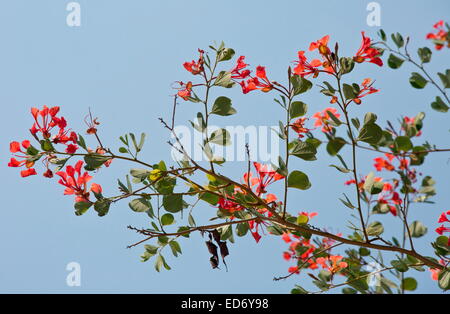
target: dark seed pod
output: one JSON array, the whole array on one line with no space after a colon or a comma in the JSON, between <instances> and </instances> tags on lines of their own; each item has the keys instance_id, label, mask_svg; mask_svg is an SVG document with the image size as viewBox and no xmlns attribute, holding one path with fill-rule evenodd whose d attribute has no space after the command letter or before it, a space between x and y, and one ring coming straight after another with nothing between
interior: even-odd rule
<instances>
[{"instance_id":1,"label":"dark seed pod","mask_svg":"<svg viewBox=\"0 0 450 314\"><path fill-rule=\"evenodd\" d=\"M211 255L217 256L217 246L211 241L207 241L204 243L206 243L208 250Z\"/></svg>"},{"instance_id":2,"label":"dark seed pod","mask_svg":"<svg viewBox=\"0 0 450 314\"><path fill-rule=\"evenodd\" d=\"M215 228L211 233L213 237L216 242L217 243L219 244L221 239L220 234Z\"/></svg>"},{"instance_id":3,"label":"dark seed pod","mask_svg":"<svg viewBox=\"0 0 450 314\"><path fill-rule=\"evenodd\" d=\"M223 259L227 256L229 255L229 251L227 246L227 242L223 241L222 241L220 242L219 243L219 247L222 259Z\"/></svg>"},{"instance_id":4,"label":"dark seed pod","mask_svg":"<svg viewBox=\"0 0 450 314\"><path fill-rule=\"evenodd\" d=\"M216 256L212 256L210 259L210 262L213 269L219 268L218 267L219 263L217 255Z\"/></svg>"}]
</instances>

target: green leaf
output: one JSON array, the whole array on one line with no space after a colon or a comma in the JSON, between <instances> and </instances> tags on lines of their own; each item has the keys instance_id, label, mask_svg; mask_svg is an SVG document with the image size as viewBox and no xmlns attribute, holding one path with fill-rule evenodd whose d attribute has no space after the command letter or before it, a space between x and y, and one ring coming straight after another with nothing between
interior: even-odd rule
<instances>
[{"instance_id":1,"label":"green leaf","mask_svg":"<svg viewBox=\"0 0 450 314\"><path fill-rule=\"evenodd\" d=\"M43 140L39 143L41 143L41 148L43 151L50 152L55 150L51 142L49 141L51 140L45 139L47 140Z\"/></svg>"},{"instance_id":2,"label":"green leaf","mask_svg":"<svg viewBox=\"0 0 450 314\"><path fill-rule=\"evenodd\" d=\"M392 266L398 271L403 273L404 272L408 271L409 269L408 265L402 260L392 260L391 263Z\"/></svg>"},{"instance_id":3,"label":"green leaf","mask_svg":"<svg viewBox=\"0 0 450 314\"><path fill-rule=\"evenodd\" d=\"M391 37L394 42L398 48L400 48L404 46L404 40L401 34L399 33L395 33L397 34L392 34Z\"/></svg>"},{"instance_id":4,"label":"green leaf","mask_svg":"<svg viewBox=\"0 0 450 314\"><path fill-rule=\"evenodd\" d=\"M162 225L166 226L169 225L173 224L175 220L172 214L168 213L164 214L161 218L161 221Z\"/></svg>"},{"instance_id":5,"label":"green leaf","mask_svg":"<svg viewBox=\"0 0 450 314\"><path fill-rule=\"evenodd\" d=\"M218 62L227 61L231 59L235 55L235 51L231 48L223 48L219 50L217 56L217 60Z\"/></svg>"},{"instance_id":6,"label":"green leaf","mask_svg":"<svg viewBox=\"0 0 450 314\"><path fill-rule=\"evenodd\" d=\"M290 107L290 118L292 119L305 115L307 112L307 104L304 103L300 101L296 101L292 103Z\"/></svg>"},{"instance_id":7,"label":"green leaf","mask_svg":"<svg viewBox=\"0 0 450 314\"><path fill-rule=\"evenodd\" d=\"M332 156L334 156L338 154L341 149L341 148L345 146L346 142L343 138L339 137L331 139L330 140L327 144L327 146L326 148L328 153Z\"/></svg>"},{"instance_id":8,"label":"green leaf","mask_svg":"<svg viewBox=\"0 0 450 314\"><path fill-rule=\"evenodd\" d=\"M354 89L355 88L351 85L347 84L343 84L343 91L344 95L347 100L356 98L358 94Z\"/></svg>"},{"instance_id":9,"label":"green leaf","mask_svg":"<svg viewBox=\"0 0 450 314\"><path fill-rule=\"evenodd\" d=\"M224 88L229 88L233 87L234 83L231 78L231 74L230 72L222 71L217 75L215 82L214 80L214 85L217 86L226 87Z\"/></svg>"},{"instance_id":10,"label":"green leaf","mask_svg":"<svg viewBox=\"0 0 450 314\"><path fill-rule=\"evenodd\" d=\"M431 104L431 107L435 110L439 112L443 112L444 113L448 112L449 108L444 102L441 98L442 97L437 96L435 101Z\"/></svg>"},{"instance_id":11,"label":"green leaf","mask_svg":"<svg viewBox=\"0 0 450 314\"><path fill-rule=\"evenodd\" d=\"M291 82L294 89L294 96L305 92L312 88L312 83L308 80L298 75L293 75L291 78Z\"/></svg>"},{"instance_id":12,"label":"green leaf","mask_svg":"<svg viewBox=\"0 0 450 314\"><path fill-rule=\"evenodd\" d=\"M393 69L397 69L401 67L401 66L404 62L404 59L400 58L393 54L390 54L389 58L388 59L388 66Z\"/></svg>"},{"instance_id":13,"label":"green leaf","mask_svg":"<svg viewBox=\"0 0 450 314\"><path fill-rule=\"evenodd\" d=\"M313 161L317 159L316 156L317 151L315 146L309 142L305 142L297 141L291 151L290 154L299 158L309 161Z\"/></svg>"},{"instance_id":14,"label":"green leaf","mask_svg":"<svg viewBox=\"0 0 450 314\"><path fill-rule=\"evenodd\" d=\"M145 250L149 253L153 255L156 255L157 252L159 247L158 246L150 245L144 245Z\"/></svg>"},{"instance_id":15,"label":"green leaf","mask_svg":"<svg viewBox=\"0 0 450 314\"><path fill-rule=\"evenodd\" d=\"M288 178L288 187L296 188L302 190L306 190L310 188L311 184L308 177L305 173L296 170L296 171L291 172Z\"/></svg>"},{"instance_id":16,"label":"green leaf","mask_svg":"<svg viewBox=\"0 0 450 314\"><path fill-rule=\"evenodd\" d=\"M236 228L236 233L239 237L243 237L244 236L248 233L249 229L249 227L248 223L244 222L246 223L239 223Z\"/></svg>"},{"instance_id":17,"label":"green leaf","mask_svg":"<svg viewBox=\"0 0 450 314\"><path fill-rule=\"evenodd\" d=\"M96 201L94 205L94 210L99 214L97 215L101 217L104 216L108 213L111 203L111 200L107 199L102 199L97 201Z\"/></svg>"},{"instance_id":18,"label":"green leaf","mask_svg":"<svg viewBox=\"0 0 450 314\"><path fill-rule=\"evenodd\" d=\"M409 227L411 234L412 237L417 238L421 237L427 233L427 227L424 225L419 221L414 221Z\"/></svg>"},{"instance_id":19,"label":"green leaf","mask_svg":"<svg viewBox=\"0 0 450 314\"><path fill-rule=\"evenodd\" d=\"M438 283L440 288L445 290L449 290L450 288L450 271L448 270L442 270L439 275L438 278Z\"/></svg>"},{"instance_id":20,"label":"green leaf","mask_svg":"<svg viewBox=\"0 0 450 314\"><path fill-rule=\"evenodd\" d=\"M87 151L88 150L84 139L82 135L78 134L78 137L77 144L85 150Z\"/></svg>"},{"instance_id":21,"label":"green leaf","mask_svg":"<svg viewBox=\"0 0 450 314\"><path fill-rule=\"evenodd\" d=\"M131 169L130 172L131 176L134 178L133 181L135 183L139 183L147 179L151 172L149 170L143 169Z\"/></svg>"},{"instance_id":22,"label":"green leaf","mask_svg":"<svg viewBox=\"0 0 450 314\"><path fill-rule=\"evenodd\" d=\"M412 149L413 147L413 145L409 137L405 136L398 136L395 140L394 142L397 149L398 150L404 151L406 152Z\"/></svg>"},{"instance_id":23,"label":"green leaf","mask_svg":"<svg viewBox=\"0 0 450 314\"><path fill-rule=\"evenodd\" d=\"M129 206L133 211L138 212L147 212L150 208L151 210L151 204L147 199L143 198L137 198L139 199L135 199L129 202Z\"/></svg>"},{"instance_id":24,"label":"green leaf","mask_svg":"<svg viewBox=\"0 0 450 314\"><path fill-rule=\"evenodd\" d=\"M408 278L404 278L402 282L402 287L403 289L408 291L412 291L416 290L417 286L417 280L411 277L406 277Z\"/></svg>"},{"instance_id":25,"label":"green leaf","mask_svg":"<svg viewBox=\"0 0 450 314\"><path fill-rule=\"evenodd\" d=\"M82 215L94 204L91 202L76 202L74 205L75 210L75 214L78 216Z\"/></svg>"},{"instance_id":26,"label":"green leaf","mask_svg":"<svg viewBox=\"0 0 450 314\"><path fill-rule=\"evenodd\" d=\"M345 74L350 73L353 69L355 65L353 58L349 57L343 57L338 61L340 62L341 70L341 74Z\"/></svg>"},{"instance_id":27,"label":"green leaf","mask_svg":"<svg viewBox=\"0 0 450 314\"><path fill-rule=\"evenodd\" d=\"M382 40L385 41L387 40L386 34L384 30L382 29L380 29L377 33Z\"/></svg>"},{"instance_id":28,"label":"green leaf","mask_svg":"<svg viewBox=\"0 0 450 314\"><path fill-rule=\"evenodd\" d=\"M161 254L159 254L155 262L155 267L156 271L160 271L162 267L166 268L168 270L172 269L167 265L167 264L164 258Z\"/></svg>"},{"instance_id":29,"label":"green leaf","mask_svg":"<svg viewBox=\"0 0 450 314\"><path fill-rule=\"evenodd\" d=\"M420 58L422 63L427 63L431 61L432 53L432 52L428 47L418 48L418 54Z\"/></svg>"},{"instance_id":30,"label":"green leaf","mask_svg":"<svg viewBox=\"0 0 450 314\"><path fill-rule=\"evenodd\" d=\"M211 114L214 114L222 116L227 116L232 115L236 113L236 110L232 107L232 103L231 99L228 98L223 96L219 96L215 101L212 108Z\"/></svg>"},{"instance_id":31,"label":"green leaf","mask_svg":"<svg viewBox=\"0 0 450 314\"><path fill-rule=\"evenodd\" d=\"M209 142L212 143L219 145L226 146L232 145L231 144L231 137L229 132L225 129L220 129L215 131L210 135Z\"/></svg>"},{"instance_id":32,"label":"green leaf","mask_svg":"<svg viewBox=\"0 0 450 314\"><path fill-rule=\"evenodd\" d=\"M199 199L200 199L212 205L216 205L217 204L219 200L219 196L215 194L209 192L199 193Z\"/></svg>"},{"instance_id":33,"label":"green leaf","mask_svg":"<svg viewBox=\"0 0 450 314\"><path fill-rule=\"evenodd\" d=\"M445 89L450 88L450 70L446 70L446 72L445 74L441 73L438 73L438 75L440 78Z\"/></svg>"},{"instance_id":34,"label":"green leaf","mask_svg":"<svg viewBox=\"0 0 450 314\"><path fill-rule=\"evenodd\" d=\"M422 89L427 85L428 81L420 74L416 72L413 72L409 80L410 83L413 87L418 89Z\"/></svg>"},{"instance_id":35,"label":"green leaf","mask_svg":"<svg viewBox=\"0 0 450 314\"><path fill-rule=\"evenodd\" d=\"M104 163L111 159L110 157L102 156L104 155L97 154L93 153L95 154L89 154L85 155L84 160L86 164L85 169L91 171L101 167Z\"/></svg>"},{"instance_id":36,"label":"green leaf","mask_svg":"<svg viewBox=\"0 0 450 314\"><path fill-rule=\"evenodd\" d=\"M377 124L373 123L368 123L370 124L365 124L361 129L358 138L358 140L371 144L376 145L381 139L383 134L382 130Z\"/></svg>"},{"instance_id":37,"label":"green leaf","mask_svg":"<svg viewBox=\"0 0 450 314\"><path fill-rule=\"evenodd\" d=\"M381 222L380 222L377 221L372 223L367 226L366 231L369 236L377 236L381 235L384 231L384 228Z\"/></svg>"},{"instance_id":38,"label":"green leaf","mask_svg":"<svg viewBox=\"0 0 450 314\"><path fill-rule=\"evenodd\" d=\"M368 124L375 123L377 119L377 115L371 112L369 112L365 114L364 119L364 125Z\"/></svg>"},{"instance_id":39,"label":"green leaf","mask_svg":"<svg viewBox=\"0 0 450 314\"><path fill-rule=\"evenodd\" d=\"M173 213L180 212L183 208L183 200L182 195L178 194L174 194L176 195L164 195L163 198L163 205L166 211Z\"/></svg>"},{"instance_id":40,"label":"green leaf","mask_svg":"<svg viewBox=\"0 0 450 314\"><path fill-rule=\"evenodd\" d=\"M179 255L177 254L182 254L182 251L180 246L178 242L174 240L173 240L169 242L169 245L171 249L174 256L176 257Z\"/></svg>"}]
</instances>

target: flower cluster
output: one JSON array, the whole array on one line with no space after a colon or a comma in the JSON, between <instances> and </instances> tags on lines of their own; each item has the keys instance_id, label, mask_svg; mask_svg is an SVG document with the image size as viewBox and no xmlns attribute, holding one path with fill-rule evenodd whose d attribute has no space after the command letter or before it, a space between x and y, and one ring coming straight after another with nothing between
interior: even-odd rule
<instances>
[{"instance_id":1,"label":"flower cluster","mask_svg":"<svg viewBox=\"0 0 450 314\"><path fill-rule=\"evenodd\" d=\"M321 127L322 132L327 133L331 133L333 130L332 121L329 112L333 114L336 118L340 118L340 114L338 114L336 109L331 107L329 107L320 112L315 113L312 117L315 121L314 126L317 127Z\"/></svg>"},{"instance_id":2,"label":"flower cluster","mask_svg":"<svg viewBox=\"0 0 450 314\"><path fill-rule=\"evenodd\" d=\"M438 223L442 224L436 229L437 234L444 235L444 233L450 233L450 227L445 227L444 223L450 223L449 216L450 218L450 211L446 211L448 212L442 212L439 218ZM448 244L450 247L450 240L449 238Z\"/></svg>"},{"instance_id":3,"label":"flower cluster","mask_svg":"<svg viewBox=\"0 0 450 314\"><path fill-rule=\"evenodd\" d=\"M426 38L432 40L435 45L436 50L441 50L446 45L449 49L450 47L450 38L448 29L446 31L444 27L444 22L445 21L441 20L436 23L435 23L433 27L435 29L435 33L431 32L427 34ZM447 27L448 28L448 24Z\"/></svg>"},{"instance_id":4,"label":"flower cluster","mask_svg":"<svg viewBox=\"0 0 450 314\"><path fill-rule=\"evenodd\" d=\"M78 161L74 166L66 165L66 171L60 171L55 174L62 178L57 182L66 187L63 195L75 195L75 202L90 202L89 197L91 191L98 194L101 194L102 190L101 186L93 182L88 190L87 183L93 178L86 171L82 173L81 169L83 165L83 161Z\"/></svg>"},{"instance_id":5,"label":"flower cluster","mask_svg":"<svg viewBox=\"0 0 450 314\"><path fill-rule=\"evenodd\" d=\"M297 260L297 265L288 268L288 272L291 273L299 274L302 268L316 269L321 268L328 271L333 274L338 272L348 266L346 262L342 261L343 257L339 255L332 255L329 251L334 243L333 239L323 238L320 243L314 243L309 239L296 235L297 234L284 233L281 238L287 243L289 243L289 247L287 251L283 252L283 257L286 261ZM314 212L310 213L302 212L299 215L309 220L318 214ZM322 254L315 254L318 252L325 252Z\"/></svg>"},{"instance_id":6,"label":"flower cluster","mask_svg":"<svg viewBox=\"0 0 450 314\"><path fill-rule=\"evenodd\" d=\"M253 190L257 196L262 198L265 202L274 206L278 206L282 203L277 203L277 197L273 194L267 192L267 186L284 178L283 176L272 169L267 165L264 165L257 162L253 163L257 174L255 178L251 173L245 173L243 177L243 184ZM234 195L227 198L220 198L218 204L219 209L231 215L232 220L234 217L233 213L246 209L243 205L239 204L237 200L238 194L245 194L247 193L240 188L236 187L234 191ZM251 233L257 243L261 238L260 231L260 226L268 224L262 220L258 218L248 222ZM265 208L258 209L259 214L271 217L272 213Z\"/></svg>"},{"instance_id":7,"label":"flower cluster","mask_svg":"<svg viewBox=\"0 0 450 314\"><path fill-rule=\"evenodd\" d=\"M50 108L44 105L42 109L32 108L31 111L34 121L30 131L32 135L40 144L43 150L50 152L54 149L53 145L61 144L65 146L65 152L68 154L74 154L78 149L77 141L78 137L76 133L67 128L67 122L64 117L58 117L60 108L56 106ZM10 152L15 155L8 164L9 167L20 167L25 166L26 170L22 170L20 174L24 177L38 174L33 167L36 161L40 159L43 155L36 148L31 145L29 140L25 140L20 143L15 141L10 143ZM47 169L43 175L50 178L54 175L48 166L50 160L55 157L49 152L43 161Z\"/></svg>"}]
</instances>

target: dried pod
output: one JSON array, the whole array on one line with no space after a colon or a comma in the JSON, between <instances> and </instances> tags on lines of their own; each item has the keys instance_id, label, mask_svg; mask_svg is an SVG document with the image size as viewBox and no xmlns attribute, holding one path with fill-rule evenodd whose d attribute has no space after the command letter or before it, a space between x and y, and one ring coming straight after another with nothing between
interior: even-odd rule
<instances>
[{"instance_id":1,"label":"dried pod","mask_svg":"<svg viewBox=\"0 0 450 314\"><path fill-rule=\"evenodd\" d=\"M209 234L212 234L213 237L216 242L217 243L219 244L221 240L220 234L217 229L215 229Z\"/></svg>"},{"instance_id":2,"label":"dried pod","mask_svg":"<svg viewBox=\"0 0 450 314\"><path fill-rule=\"evenodd\" d=\"M213 269L214 269L218 268L219 262L218 258L217 256L213 256L210 258L210 262Z\"/></svg>"},{"instance_id":3,"label":"dried pod","mask_svg":"<svg viewBox=\"0 0 450 314\"><path fill-rule=\"evenodd\" d=\"M227 242L223 241L222 241L220 242L219 243L219 247L222 259L223 259L227 256L229 255L229 251L227 246Z\"/></svg>"},{"instance_id":4,"label":"dried pod","mask_svg":"<svg viewBox=\"0 0 450 314\"><path fill-rule=\"evenodd\" d=\"M217 246L211 241L207 241L204 243L206 243L209 253L215 256L217 256Z\"/></svg>"}]
</instances>

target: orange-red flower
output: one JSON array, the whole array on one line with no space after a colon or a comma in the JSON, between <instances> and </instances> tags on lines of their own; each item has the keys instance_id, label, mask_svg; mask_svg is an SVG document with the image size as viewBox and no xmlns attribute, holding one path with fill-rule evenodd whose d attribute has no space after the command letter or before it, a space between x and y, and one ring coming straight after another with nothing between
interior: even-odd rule
<instances>
[{"instance_id":1,"label":"orange-red flower","mask_svg":"<svg viewBox=\"0 0 450 314\"><path fill-rule=\"evenodd\" d=\"M237 62L234 68L230 71L231 75L231 78L236 79L244 79L250 76L250 70L246 69L245 68L249 65L244 62L245 58L245 56L240 56L237 60Z\"/></svg>"},{"instance_id":2,"label":"orange-red flower","mask_svg":"<svg viewBox=\"0 0 450 314\"><path fill-rule=\"evenodd\" d=\"M450 44L448 30L447 32L444 28L444 22L445 21L441 20L434 24L433 28L436 30L435 33L428 33L426 37L427 39L431 39L434 42L436 50L441 50L446 44L450 49Z\"/></svg>"},{"instance_id":3,"label":"orange-red flower","mask_svg":"<svg viewBox=\"0 0 450 314\"><path fill-rule=\"evenodd\" d=\"M328 49L328 44L330 36L328 35L325 36L315 42L312 42L310 45L309 50L311 51L315 51L313 50L318 49L321 55L327 55L331 52L329 48Z\"/></svg>"},{"instance_id":4,"label":"orange-red flower","mask_svg":"<svg viewBox=\"0 0 450 314\"><path fill-rule=\"evenodd\" d=\"M278 173L267 165L263 165L257 162L253 162L254 166L257 172L257 178L254 178L252 183L257 184L257 186L256 191L258 195L266 193L266 188L268 185L277 181L285 178L284 176Z\"/></svg>"},{"instance_id":5,"label":"orange-red flower","mask_svg":"<svg viewBox=\"0 0 450 314\"><path fill-rule=\"evenodd\" d=\"M370 38L365 36L365 32L362 32L362 42L360 47L355 56L353 57L354 61L358 63L367 62L373 63L379 66L383 66L383 62L380 57L381 53L378 49L372 47L372 42Z\"/></svg>"},{"instance_id":6,"label":"orange-red flower","mask_svg":"<svg viewBox=\"0 0 450 314\"><path fill-rule=\"evenodd\" d=\"M331 119L327 111L331 112L333 114L338 118L340 117L340 114L338 114L336 109L331 107L329 107L322 111L323 112L318 112L316 113L311 117L315 119L314 127L318 127L322 126L322 132L323 132L327 133L332 131L333 129L332 125L330 124L331 120Z\"/></svg>"},{"instance_id":7,"label":"orange-red flower","mask_svg":"<svg viewBox=\"0 0 450 314\"><path fill-rule=\"evenodd\" d=\"M346 262L342 261L343 257L338 255L331 255L328 257L320 257L316 259L316 263L320 265L325 269L329 271L334 274L342 270L343 269L348 267L348 265Z\"/></svg>"},{"instance_id":8,"label":"orange-red flower","mask_svg":"<svg viewBox=\"0 0 450 314\"><path fill-rule=\"evenodd\" d=\"M388 158L387 159L381 158L383 157L378 157L374 159L375 162L374 167L375 167L377 171L381 171L384 169L390 171L396 170L395 169L395 168L392 163L391 163L394 158L394 156L390 154L386 154L384 155Z\"/></svg>"},{"instance_id":9,"label":"orange-red flower","mask_svg":"<svg viewBox=\"0 0 450 314\"><path fill-rule=\"evenodd\" d=\"M198 49L200 55L198 61L191 60L193 61L189 62L185 62L183 65L185 69L195 75L201 74L204 70L203 63L204 65L204 59L203 54L204 56L204 51L200 49Z\"/></svg>"},{"instance_id":10,"label":"orange-red flower","mask_svg":"<svg viewBox=\"0 0 450 314\"><path fill-rule=\"evenodd\" d=\"M89 192L87 184L92 178L87 172L81 173L81 170L84 162L80 160L76 163L74 167L70 166L71 165L66 166L66 171L60 171L55 173L62 178L57 182L66 187L63 195L76 195L75 202L89 202ZM101 187L97 184L93 184L91 188L94 191L101 191Z\"/></svg>"},{"instance_id":11,"label":"orange-red flower","mask_svg":"<svg viewBox=\"0 0 450 314\"><path fill-rule=\"evenodd\" d=\"M44 139L48 139L52 136L50 132L56 125L60 128L65 128L67 124L63 117L60 118L56 117L60 109L60 108L56 106L49 108L44 105L42 110L33 107L31 110L31 113L35 121L35 122L30 130L32 134L36 134L39 132L41 132Z\"/></svg>"},{"instance_id":12,"label":"orange-red flower","mask_svg":"<svg viewBox=\"0 0 450 314\"><path fill-rule=\"evenodd\" d=\"M14 154L15 157L22 159L23 160L18 160L13 157L8 164L9 167L20 167L25 166L27 169L20 171L21 177L27 177L32 175L36 175L37 173L33 167L35 162L29 158L32 156L29 156L26 150L30 147L30 142L27 140L25 140L21 143L14 141L10 143L10 152Z\"/></svg>"},{"instance_id":13,"label":"orange-red flower","mask_svg":"<svg viewBox=\"0 0 450 314\"><path fill-rule=\"evenodd\" d=\"M306 123L307 118L303 117L304 118L298 118L294 123L290 125L293 131L297 133L299 138L303 138L305 136L303 135L307 133L311 130L309 129L304 127L305 121Z\"/></svg>"},{"instance_id":14,"label":"orange-red flower","mask_svg":"<svg viewBox=\"0 0 450 314\"><path fill-rule=\"evenodd\" d=\"M268 79L266 74L265 67L259 65L256 69L256 77L252 77L248 79L245 81L241 81L239 84L241 85L243 93L246 94L254 90L260 90L264 92L268 92L272 90L273 86L269 79Z\"/></svg>"},{"instance_id":15,"label":"orange-red flower","mask_svg":"<svg viewBox=\"0 0 450 314\"><path fill-rule=\"evenodd\" d=\"M367 79L364 79L361 85L360 90L356 98L353 99L353 101L357 104L361 104L361 98L362 98L370 94L372 94L378 92L379 90L372 87L373 83L371 79L369 78L365 78Z\"/></svg>"},{"instance_id":16,"label":"orange-red flower","mask_svg":"<svg viewBox=\"0 0 450 314\"><path fill-rule=\"evenodd\" d=\"M186 101L187 100L191 97L192 87L193 86L192 82L188 81L186 84L182 82L179 82L180 86L179 90L177 93L177 95Z\"/></svg>"},{"instance_id":17,"label":"orange-red flower","mask_svg":"<svg viewBox=\"0 0 450 314\"><path fill-rule=\"evenodd\" d=\"M304 55L306 51L300 51L299 50L298 55L299 60L294 62L297 64L293 71L294 74L304 77L312 75L315 79L319 74L320 70L319 69L320 66L322 66L322 62L318 59L314 59L310 62L308 62L306 56Z\"/></svg>"}]
</instances>

